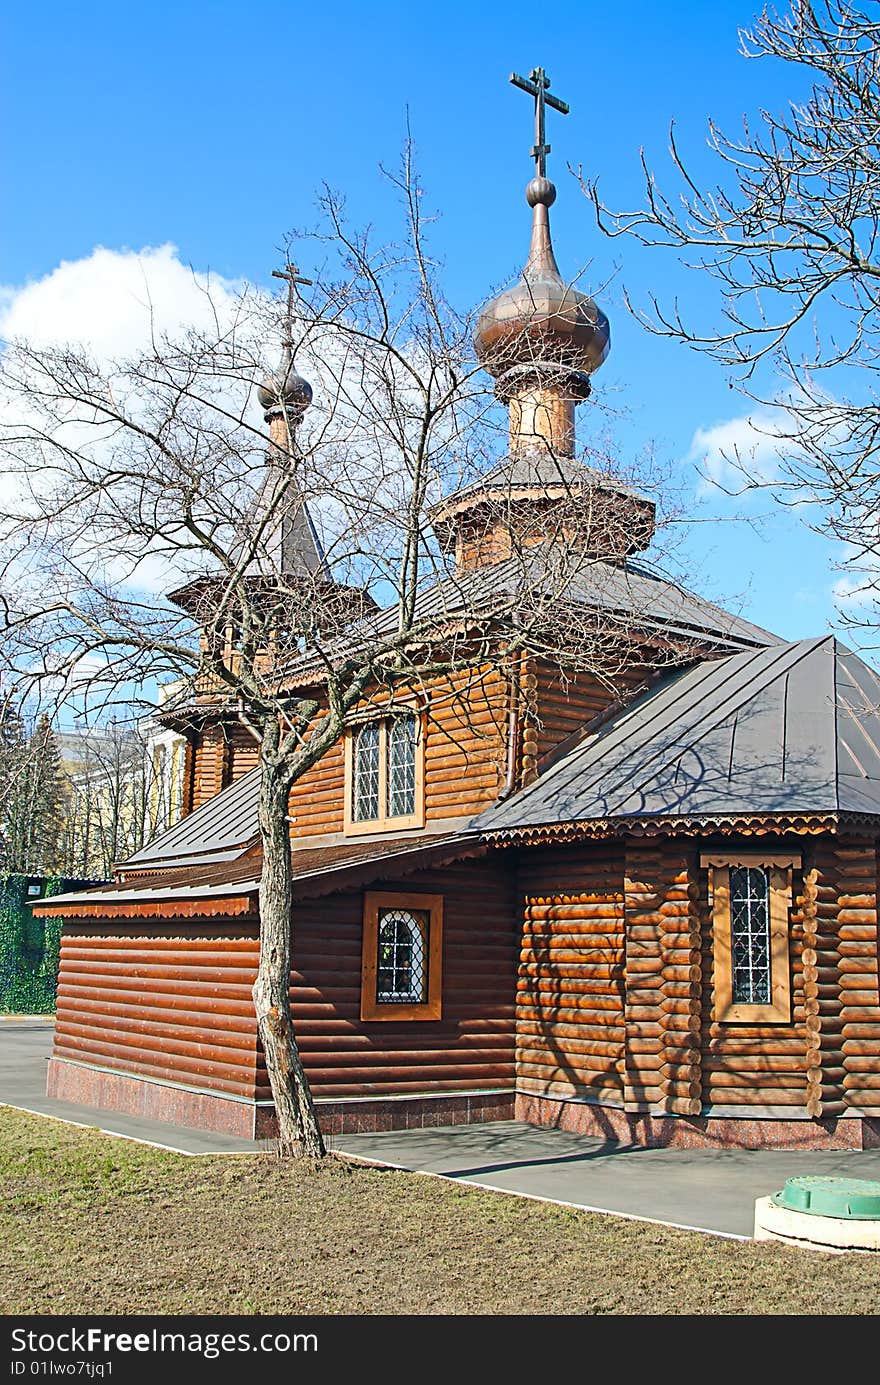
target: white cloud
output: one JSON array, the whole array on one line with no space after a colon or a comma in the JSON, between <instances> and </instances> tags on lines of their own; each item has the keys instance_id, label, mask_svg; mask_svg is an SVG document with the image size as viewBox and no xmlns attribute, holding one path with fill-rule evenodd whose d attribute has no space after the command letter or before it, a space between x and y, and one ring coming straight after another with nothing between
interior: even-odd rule
<instances>
[{"instance_id":1,"label":"white cloud","mask_svg":"<svg viewBox=\"0 0 880 1385\"><path fill-rule=\"evenodd\" d=\"M780 452L785 445L780 441L790 427L786 414L781 410L776 413L757 411L718 423L710 427L697 429L693 437L687 460L696 465L701 475L697 494L705 495L713 492L716 486L738 492L747 484L749 476L761 483L770 482L780 477Z\"/></svg>"},{"instance_id":2,"label":"white cloud","mask_svg":"<svg viewBox=\"0 0 880 1385\"><path fill-rule=\"evenodd\" d=\"M41 278L20 286L0 286L0 344L20 340L38 349L69 345L85 349L101 369L113 374L113 363L136 358L150 349L151 339L166 337L173 340L191 329L210 337L233 320L247 284L186 266L172 244L138 250L114 250L99 246L82 259L65 261ZM163 592L173 577L167 558L144 553L136 568L131 554L119 558L118 579L148 592ZM28 505L29 483L9 469L0 469L0 499L9 511ZM0 410L5 418L28 423L27 400L20 395L0 401ZM69 429L70 440L94 437L95 429Z\"/></svg>"},{"instance_id":3,"label":"white cloud","mask_svg":"<svg viewBox=\"0 0 880 1385\"><path fill-rule=\"evenodd\" d=\"M180 259L175 246L168 244L135 251L97 247L87 258L63 262L44 277L20 287L0 286L0 335L7 340L21 337L37 347L73 343L85 345L100 362L132 355L149 345L151 332L171 334L190 326L209 330L216 312L230 311L242 284L187 267Z\"/></svg>"}]
</instances>

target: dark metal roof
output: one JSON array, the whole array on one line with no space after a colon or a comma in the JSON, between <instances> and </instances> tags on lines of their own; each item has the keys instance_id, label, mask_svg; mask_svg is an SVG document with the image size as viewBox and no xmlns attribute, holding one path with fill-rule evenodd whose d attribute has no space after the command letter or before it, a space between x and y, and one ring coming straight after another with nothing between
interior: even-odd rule
<instances>
[{"instance_id":1,"label":"dark metal roof","mask_svg":"<svg viewBox=\"0 0 880 1385\"><path fill-rule=\"evenodd\" d=\"M486 851L472 835L457 831L405 839L364 840L323 847L291 849L295 899L314 897L338 888L355 888L372 879L406 874L418 868ZM235 861L220 861L219 857L198 866L179 863L176 868L88 890L72 892L38 901L43 914L58 906L86 906L100 910L100 906L188 903L199 900L256 894L262 872L262 860L259 854Z\"/></svg>"},{"instance_id":2,"label":"dark metal roof","mask_svg":"<svg viewBox=\"0 0 880 1385\"><path fill-rule=\"evenodd\" d=\"M503 803L485 810L471 825L484 832L511 831L544 825L643 817L706 817L848 812L880 814L880 677L832 637L790 644L776 644L699 664L668 676L554 764L538 780Z\"/></svg>"},{"instance_id":3,"label":"dark metal roof","mask_svg":"<svg viewBox=\"0 0 880 1385\"><path fill-rule=\"evenodd\" d=\"M602 609L629 621L635 620L674 634L707 637L723 644L738 646L779 642L777 636L724 610L651 571L647 566L633 562L617 565L598 560L585 560L580 567L573 567L563 598L568 605ZM560 570L554 559L555 544L537 546L527 555L519 555L494 565L477 568L436 584L420 596L415 614L419 622L454 616L457 611L489 610L499 599L512 601L525 590L541 594L542 571L546 570L546 592L552 596L559 592Z\"/></svg>"},{"instance_id":4,"label":"dark metal roof","mask_svg":"<svg viewBox=\"0 0 880 1385\"><path fill-rule=\"evenodd\" d=\"M257 838L260 773L258 767L244 775L148 844L125 861L125 867L144 871L186 864L195 865L205 861L222 862L237 858Z\"/></svg>"},{"instance_id":5,"label":"dark metal roof","mask_svg":"<svg viewBox=\"0 0 880 1385\"><path fill-rule=\"evenodd\" d=\"M541 601L543 593L559 607L601 610L613 619L675 638L713 643L722 650L780 643L776 635L723 609L655 573L646 565L629 561L624 566L587 558L579 565L560 556L557 543L536 544L524 554L444 578L418 594L414 613L413 638L442 630L444 624L516 611L518 603ZM339 639L338 652L366 648L394 632L399 611L392 606L367 617ZM323 666L317 658L307 655L286 665L285 673L292 679L304 678L320 672Z\"/></svg>"}]
</instances>

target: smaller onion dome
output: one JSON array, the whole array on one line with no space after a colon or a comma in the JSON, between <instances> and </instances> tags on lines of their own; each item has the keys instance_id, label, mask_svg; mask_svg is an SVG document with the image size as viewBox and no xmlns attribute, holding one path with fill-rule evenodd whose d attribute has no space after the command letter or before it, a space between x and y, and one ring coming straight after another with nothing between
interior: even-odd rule
<instances>
[{"instance_id":1,"label":"smaller onion dome","mask_svg":"<svg viewBox=\"0 0 880 1385\"><path fill-rule=\"evenodd\" d=\"M258 399L268 418L271 414L282 409L300 417L310 405L313 395L312 387L299 373L294 364L291 343L285 341L278 369L270 374L258 388Z\"/></svg>"},{"instance_id":2,"label":"smaller onion dome","mask_svg":"<svg viewBox=\"0 0 880 1385\"><path fill-rule=\"evenodd\" d=\"M566 284L561 277L552 248L549 223L549 208L556 199L556 187L545 177L535 177L526 188L526 201L534 209L530 255L520 280L488 303L480 314L474 334L474 346L484 367L496 378L515 368L518 376L540 366L563 368L575 386L579 383L584 397L589 391L589 375L601 366L610 348L610 328L608 319L590 296Z\"/></svg>"}]
</instances>

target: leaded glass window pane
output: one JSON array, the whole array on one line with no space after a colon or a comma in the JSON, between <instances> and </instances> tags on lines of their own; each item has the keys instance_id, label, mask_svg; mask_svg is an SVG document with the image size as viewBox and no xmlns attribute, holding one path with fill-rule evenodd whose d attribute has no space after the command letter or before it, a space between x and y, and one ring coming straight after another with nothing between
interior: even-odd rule
<instances>
[{"instance_id":1,"label":"leaded glass window pane","mask_svg":"<svg viewBox=\"0 0 880 1385\"><path fill-rule=\"evenodd\" d=\"M429 917L426 911L415 911L400 909L383 909L379 914L376 1000L380 1003L423 1003L427 996L427 965L426 942Z\"/></svg>"},{"instance_id":2,"label":"leaded glass window pane","mask_svg":"<svg viewBox=\"0 0 880 1385\"><path fill-rule=\"evenodd\" d=\"M389 817L411 816L415 812L416 796L416 758L417 722L414 716L393 717L388 724L387 742L388 768L388 802L387 813Z\"/></svg>"},{"instance_id":3,"label":"leaded glass window pane","mask_svg":"<svg viewBox=\"0 0 880 1385\"><path fill-rule=\"evenodd\" d=\"M766 870L761 868L730 867L730 900L732 967L732 1002L758 1005L771 1003L769 878Z\"/></svg>"},{"instance_id":4,"label":"leaded glass window pane","mask_svg":"<svg viewBox=\"0 0 880 1385\"><path fill-rule=\"evenodd\" d=\"M378 819L379 813L380 728L378 723L370 722L361 727L356 736L354 747L354 761L352 813L355 821L368 821Z\"/></svg>"}]
</instances>

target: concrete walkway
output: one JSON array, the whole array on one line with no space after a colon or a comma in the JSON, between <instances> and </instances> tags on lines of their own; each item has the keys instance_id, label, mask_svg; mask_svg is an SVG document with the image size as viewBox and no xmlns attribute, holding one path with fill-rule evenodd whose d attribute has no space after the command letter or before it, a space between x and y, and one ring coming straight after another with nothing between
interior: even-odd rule
<instances>
[{"instance_id":1,"label":"concrete walkway","mask_svg":"<svg viewBox=\"0 0 880 1385\"><path fill-rule=\"evenodd\" d=\"M725 1150L648 1149L532 1127L518 1121L481 1125L342 1136L333 1141L336 1149L385 1165L434 1174L478 1186L617 1215L736 1237L752 1237L755 1199L781 1189L787 1177L802 1174L835 1174L880 1180L880 1151L796 1152Z\"/></svg>"},{"instance_id":2,"label":"concrete walkway","mask_svg":"<svg viewBox=\"0 0 880 1385\"><path fill-rule=\"evenodd\" d=\"M746 1239L752 1234L755 1198L780 1190L786 1177L801 1174L836 1174L880 1180L880 1150L806 1153L649 1149L534 1128L519 1122L336 1136L329 1142L334 1151L385 1166L444 1177L473 1185L592 1210ZM45 1096L45 1072L52 1041L52 1023L38 1018L0 1019L0 1103L190 1155L266 1152L268 1145L53 1100Z\"/></svg>"},{"instance_id":3,"label":"concrete walkway","mask_svg":"<svg viewBox=\"0 0 880 1385\"><path fill-rule=\"evenodd\" d=\"M178 1153L190 1155L266 1152L268 1142L255 1142L211 1132L188 1129L141 1117L113 1112L57 1100L46 1096L46 1068L51 1051L54 1026L52 1021L36 1017L0 1017L0 1106L5 1105L87 1127L99 1129L109 1134L149 1143Z\"/></svg>"}]
</instances>

